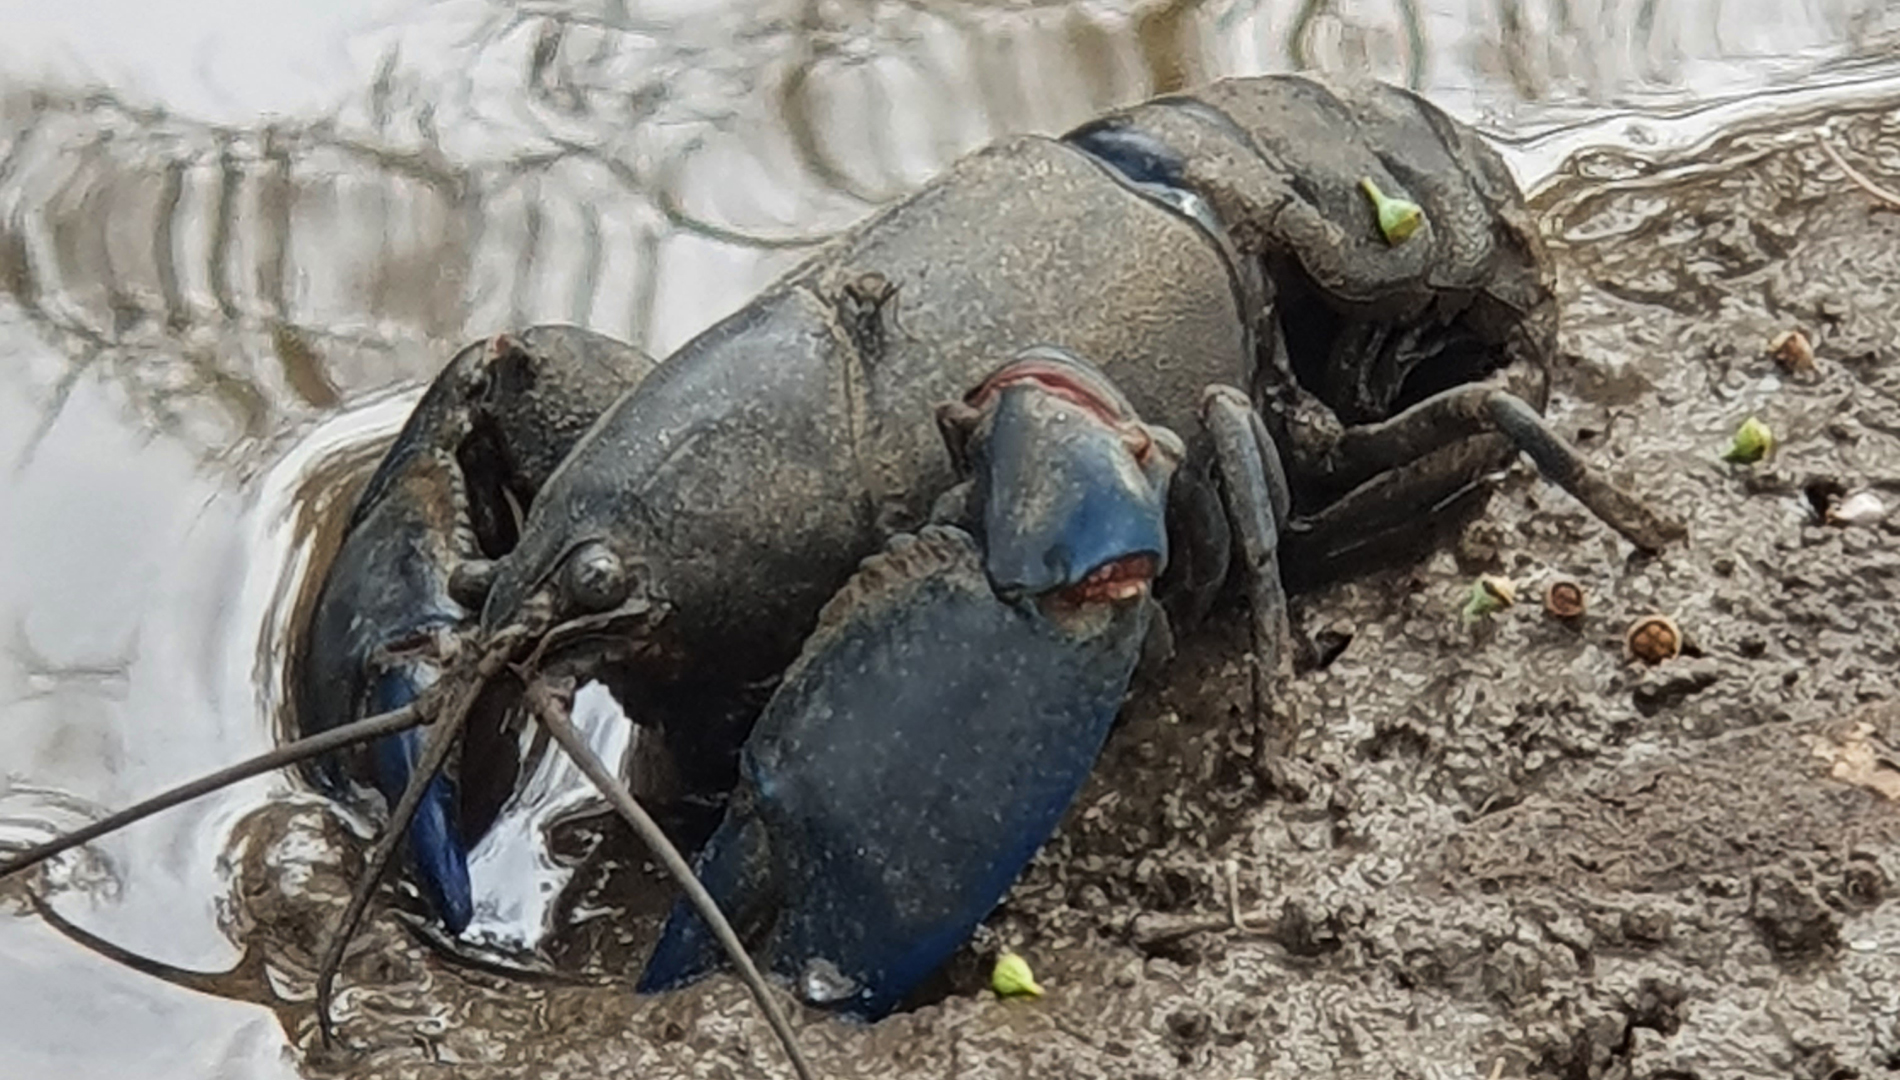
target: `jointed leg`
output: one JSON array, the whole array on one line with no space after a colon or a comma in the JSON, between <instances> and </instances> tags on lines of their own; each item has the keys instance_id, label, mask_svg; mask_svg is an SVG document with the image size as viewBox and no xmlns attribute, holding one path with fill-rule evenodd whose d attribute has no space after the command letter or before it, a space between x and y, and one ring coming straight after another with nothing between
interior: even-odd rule
<instances>
[{"instance_id":1,"label":"jointed leg","mask_svg":"<svg viewBox=\"0 0 1900 1080\"><path fill-rule=\"evenodd\" d=\"M1315 475L1343 488L1359 486L1382 474L1422 459L1457 442L1488 433L1501 433L1535 462L1542 474L1578 499L1599 518L1645 552L1656 552L1685 535L1685 529L1615 486L1555 432L1543 418L1522 399L1494 385L1474 384L1444 391L1417 404L1389 420L1348 429L1325 459L1317 464Z\"/></svg>"},{"instance_id":2,"label":"jointed leg","mask_svg":"<svg viewBox=\"0 0 1900 1080\"><path fill-rule=\"evenodd\" d=\"M1293 674L1294 646L1279 562L1279 535L1287 515L1290 497L1277 449L1245 394L1231 387L1213 386L1204 393L1202 420L1212 439L1219 469L1221 493L1239 558L1250 611L1252 643L1252 691L1257 753L1266 757L1290 743L1298 728L1284 699Z\"/></svg>"},{"instance_id":3,"label":"jointed leg","mask_svg":"<svg viewBox=\"0 0 1900 1080\"><path fill-rule=\"evenodd\" d=\"M1475 492L1487 472L1495 470L1510 450L1510 444L1498 434L1480 434L1441 446L1382 471L1316 513L1293 518L1281 541L1290 565L1297 566L1302 580L1327 580L1344 567L1374 563L1423 543L1448 516L1445 512L1457 499Z\"/></svg>"}]
</instances>

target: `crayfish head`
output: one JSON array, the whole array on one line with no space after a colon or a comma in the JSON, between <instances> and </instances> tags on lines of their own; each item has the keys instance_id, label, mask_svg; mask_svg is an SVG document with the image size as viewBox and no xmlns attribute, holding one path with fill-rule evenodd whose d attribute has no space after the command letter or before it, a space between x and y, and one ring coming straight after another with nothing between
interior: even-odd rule
<instances>
[{"instance_id":1,"label":"crayfish head","mask_svg":"<svg viewBox=\"0 0 1900 1080\"><path fill-rule=\"evenodd\" d=\"M1167 561L1166 507L1169 483L1184 454L1180 439L1166 428L1144 423L1113 384L1095 366L1064 350L1042 347L1025 350L943 414L946 437L973 481L986 570L997 593L1006 598L1034 598L1046 613L1140 600Z\"/></svg>"}]
</instances>

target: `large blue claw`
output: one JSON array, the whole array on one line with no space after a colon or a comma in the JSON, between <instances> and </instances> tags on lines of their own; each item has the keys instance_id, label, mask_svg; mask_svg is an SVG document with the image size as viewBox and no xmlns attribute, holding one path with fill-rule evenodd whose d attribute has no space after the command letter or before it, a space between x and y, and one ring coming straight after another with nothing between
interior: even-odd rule
<instances>
[{"instance_id":1,"label":"large blue claw","mask_svg":"<svg viewBox=\"0 0 1900 1080\"><path fill-rule=\"evenodd\" d=\"M721 827L699 857L696 872L757 957L811 1003L872 1020L888 1014L951 955L999 901L1057 824L1090 770L1125 693L1147 628L1150 584L1166 559L1164 506L1181 447L1173 433L1144 425L1099 371L1067 354L1043 348L1018 357L944 416L952 453L972 472L982 546L958 528L932 528L869 560L828 606L749 737L741 756L741 780ZM690 905L675 908L639 984L644 993L681 987L722 966L710 931Z\"/></svg>"},{"instance_id":2,"label":"large blue claw","mask_svg":"<svg viewBox=\"0 0 1900 1080\"><path fill-rule=\"evenodd\" d=\"M407 462L394 490L401 495L373 506L344 541L314 612L305 658L306 672L299 684L299 722L306 733L320 732L353 720L410 704L438 675L435 636L456 629L467 617L447 593L446 578L458 555L453 546L454 480L438 454ZM454 785L438 776L431 784L407 833L418 881L445 925L455 933L466 926L472 911L464 851L453 823ZM399 801L420 751L421 735L413 731L377 740L366 753L367 776L392 808ZM333 795L345 797L352 783L351 759L341 757L326 763L320 776Z\"/></svg>"},{"instance_id":3,"label":"large blue claw","mask_svg":"<svg viewBox=\"0 0 1900 1080\"><path fill-rule=\"evenodd\" d=\"M296 684L298 723L309 735L412 702L437 676L436 636L466 624L469 615L450 594L448 580L456 564L477 554L468 539L469 486L456 452L470 431L472 402L479 397L496 350L484 344L462 350L427 391L363 490L310 617L301 673ZM445 924L456 930L466 926L472 910L464 851L453 826L453 786L439 777L429 788L408 835L419 882ZM409 779L421 739L413 732L377 741L362 760L342 754L323 762L318 777L333 796L347 797L360 765L393 808Z\"/></svg>"},{"instance_id":4,"label":"large blue claw","mask_svg":"<svg viewBox=\"0 0 1900 1080\"><path fill-rule=\"evenodd\" d=\"M460 934L473 918L473 901L465 848L456 819L454 790L445 776L437 775L427 787L407 833L411 855L421 888L450 934ZM372 771L377 788L393 807L407 786L422 746L422 734L414 729L378 741L372 748ZM371 712L385 712L412 703L439 673L428 664L403 664L382 673L371 686Z\"/></svg>"},{"instance_id":5,"label":"large blue claw","mask_svg":"<svg viewBox=\"0 0 1900 1080\"><path fill-rule=\"evenodd\" d=\"M1085 779L1121 703L1145 631L1147 605L1137 598L1105 602L1085 617L1002 601L990 587L975 543L959 530L933 529L867 564L821 616L820 627L768 706L742 753L742 782L721 828L698 858L696 872L762 961L811 1003L872 1020L887 1014L949 957L999 901L1055 826ZM674 910L639 984L644 993L680 987L721 966L710 932L689 905Z\"/></svg>"},{"instance_id":6,"label":"large blue claw","mask_svg":"<svg viewBox=\"0 0 1900 1080\"><path fill-rule=\"evenodd\" d=\"M441 640L469 627L480 600L469 592L481 576L456 573L502 555L516 540L515 507L532 498L599 414L652 368L652 361L627 346L573 327L540 326L461 349L427 390L360 494L310 615L295 692L298 724L306 736L409 704L438 677L446 662ZM449 932L464 931L473 915L464 839L480 839L488 792L458 792L455 781L439 776L430 781L406 837L421 887ZM411 778L423 738L414 732L376 742L365 758L338 754L317 766L317 780L335 796L344 797L364 770L393 808Z\"/></svg>"}]
</instances>

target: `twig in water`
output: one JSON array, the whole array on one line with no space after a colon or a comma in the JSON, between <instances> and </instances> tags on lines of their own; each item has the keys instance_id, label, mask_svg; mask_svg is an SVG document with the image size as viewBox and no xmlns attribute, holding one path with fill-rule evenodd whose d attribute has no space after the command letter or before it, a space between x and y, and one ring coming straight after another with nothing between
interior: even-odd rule
<instances>
[{"instance_id":1,"label":"twig in water","mask_svg":"<svg viewBox=\"0 0 1900 1080\"><path fill-rule=\"evenodd\" d=\"M1835 148L1825 134L1817 131L1815 137L1816 143L1833 164L1841 170L1849 181L1877 200L1890 208L1900 209L1900 195L1879 185L1849 164Z\"/></svg>"}]
</instances>

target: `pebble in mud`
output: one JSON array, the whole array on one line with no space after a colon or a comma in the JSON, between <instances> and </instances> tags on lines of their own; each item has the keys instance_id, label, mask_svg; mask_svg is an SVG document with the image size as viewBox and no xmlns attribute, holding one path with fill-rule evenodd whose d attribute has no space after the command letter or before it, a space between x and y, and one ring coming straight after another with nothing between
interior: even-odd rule
<instances>
[{"instance_id":1,"label":"pebble in mud","mask_svg":"<svg viewBox=\"0 0 1900 1080\"><path fill-rule=\"evenodd\" d=\"M1769 352L1785 372L1797 375L1812 375L1817 371L1814 349L1807 336L1800 329L1789 329L1775 336L1769 343Z\"/></svg>"}]
</instances>

